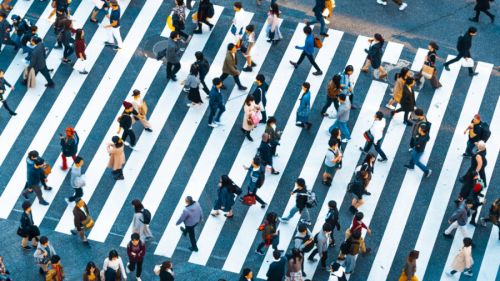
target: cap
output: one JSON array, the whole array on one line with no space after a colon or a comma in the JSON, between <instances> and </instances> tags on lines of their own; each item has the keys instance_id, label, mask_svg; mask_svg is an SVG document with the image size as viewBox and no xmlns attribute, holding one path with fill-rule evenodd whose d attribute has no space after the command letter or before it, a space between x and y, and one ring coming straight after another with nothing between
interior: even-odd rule
<instances>
[{"instance_id":1,"label":"cap","mask_svg":"<svg viewBox=\"0 0 500 281\"><path fill-rule=\"evenodd\" d=\"M123 101L123 103L122 103L125 108L125 109L129 109L129 108L133 107L132 103L131 103L127 101Z\"/></svg>"}]
</instances>

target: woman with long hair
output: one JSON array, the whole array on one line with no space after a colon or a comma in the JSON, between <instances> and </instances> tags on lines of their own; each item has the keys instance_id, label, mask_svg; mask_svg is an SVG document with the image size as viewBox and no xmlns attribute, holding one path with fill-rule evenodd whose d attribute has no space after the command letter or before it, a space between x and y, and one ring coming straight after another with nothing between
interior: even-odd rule
<instances>
[{"instance_id":1,"label":"woman with long hair","mask_svg":"<svg viewBox=\"0 0 500 281\"><path fill-rule=\"evenodd\" d=\"M64 48L63 53L63 63L71 63L71 59L69 59L69 57L73 52L74 51L72 46L71 45L72 38L71 35L73 29L74 31L72 24L72 20L68 19L66 19L63 23L63 29L58 36L61 40L61 42Z\"/></svg>"},{"instance_id":2,"label":"woman with long hair","mask_svg":"<svg viewBox=\"0 0 500 281\"><path fill-rule=\"evenodd\" d=\"M76 32L74 45L75 47L75 54L77 58L78 62L74 65L78 64L79 72L79 73L84 75L88 73L86 69L86 63L87 57L85 52L86 48L86 45L84 36L85 32L81 29L77 29Z\"/></svg>"},{"instance_id":3,"label":"woman with long hair","mask_svg":"<svg viewBox=\"0 0 500 281\"><path fill-rule=\"evenodd\" d=\"M370 45L369 49L365 49L367 56L365 63L361 70L362 71L368 73L370 65L374 70L379 70L379 79L385 79L387 76L387 72L382 65L382 60L383 48L385 40L381 34L375 33L373 38L369 38Z\"/></svg>"},{"instance_id":4,"label":"woman with long hair","mask_svg":"<svg viewBox=\"0 0 500 281\"><path fill-rule=\"evenodd\" d=\"M253 139L250 134L250 133L259 123L261 118L259 118L260 111L260 107L256 104L253 95L248 95L245 100L244 105L244 116L242 124L242 131L244 132L245 136L249 141L253 141Z\"/></svg>"},{"instance_id":5,"label":"woman with long hair","mask_svg":"<svg viewBox=\"0 0 500 281\"><path fill-rule=\"evenodd\" d=\"M335 74L332 79L328 82L326 100L326 102L321 111L321 116L325 117L329 115L326 112L331 105L333 103L336 110L338 110L339 104L337 96L342 91L341 86L341 77L339 74Z\"/></svg>"},{"instance_id":6,"label":"woman with long hair","mask_svg":"<svg viewBox=\"0 0 500 281\"><path fill-rule=\"evenodd\" d=\"M218 185L219 187L216 200L214 206L214 212L211 213L212 216L219 216L219 209L227 213L223 215L229 219L234 217L232 208L235 202L235 195L240 190L238 186L226 175L222 175Z\"/></svg>"},{"instance_id":7,"label":"woman with long hair","mask_svg":"<svg viewBox=\"0 0 500 281\"><path fill-rule=\"evenodd\" d=\"M386 109L387 108L391 110L395 110L396 109L396 105L400 103L402 95L403 88L405 84L406 79L411 76L411 73L409 68L405 67L403 67L400 72L395 75L395 84L393 90L392 96L391 98L386 105Z\"/></svg>"},{"instance_id":8,"label":"woman with long hair","mask_svg":"<svg viewBox=\"0 0 500 281\"><path fill-rule=\"evenodd\" d=\"M160 279L160 281L174 281L174 277L175 277L173 270L173 263L170 261L166 261L161 264L159 273Z\"/></svg>"},{"instance_id":9,"label":"woman with long hair","mask_svg":"<svg viewBox=\"0 0 500 281\"><path fill-rule=\"evenodd\" d=\"M186 105L189 107L197 105L201 105L203 102L200 95L199 88L200 83L200 79L198 78L199 70L196 64L192 64L190 68L190 71L185 81L184 81L180 84L184 84L186 91L188 91L188 98L190 102Z\"/></svg>"},{"instance_id":10,"label":"woman with long hair","mask_svg":"<svg viewBox=\"0 0 500 281\"><path fill-rule=\"evenodd\" d=\"M310 129L312 125L309 121L309 117L311 108L310 101L311 97L310 88L310 83L306 82L305 81L302 85L302 94L300 98L300 102L296 115L296 125L300 127L304 127L308 130Z\"/></svg>"},{"instance_id":11,"label":"woman with long hair","mask_svg":"<svg viewBox=\"0 0 500 281\"><path fill-rule=\"evenodd\" d=\"M291 254L290 258L288 260L288 265L286 274L285 279L287 281L301 281L303 280L302 269L302 265L304 260L304 256L300 250L296 248L293 248Z\"/></svg>"},{"instance_id":12,"label":"woman with long hair","mask_svg":"<svg viewBox=\"0 0 500 281\"><path fill-rule=\"evenodd\" d=\"M276 43L282 39L282 35L280 31L280 23L279 18L280 14L279 7L276 3L272 3L270 6L268 13L267 22L267 42L272 43Z\"/></svg>"},{"instance_id":13,"label":"woman with long hair","mask_svg":"<svg viewBox=\"0 0 500 281\"><path fill-rule=\"evenodd\" d=\"M150 240L153 236L150 230L149 226L149 222L146 220L145 215L146 212L144 207L142 203L139 199L134 199L131 203L134 208L134 213L132 225L132 231L133 233L137 233L140 235L140 239L143 240ZM151 219L150 216L149 219Z\"/></svg>"},{"instance_id":14,"label":"woman with long hair","mask_svg":"<svg viewBox=\"0 0 500 281\"><path fill-rule=\"evenodd\" d=\"M88 262L84 273L83 274L83 281L101 281L101 277L99 269L92 260L89 262Z\"/></svg>"}]
</instances>

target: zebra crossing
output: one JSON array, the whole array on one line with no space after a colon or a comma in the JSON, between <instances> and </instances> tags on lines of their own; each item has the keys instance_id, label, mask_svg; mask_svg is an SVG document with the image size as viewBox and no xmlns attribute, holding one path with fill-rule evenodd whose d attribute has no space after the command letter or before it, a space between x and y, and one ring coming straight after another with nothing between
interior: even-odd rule
<instances>
[{"instance_id":1,"label":"zebra crossing","mask_svg":"<svg viewBox=\"0 0 500 281\"><path fill-rule=\"evenodd\" d=\"M219 244L227 244L222 270L237 273L247 266L258 272L257 277L265 279L272 257L272 248L268 250L262 259L249 258L260 238L257 227L270 210L286 215L295 204L295 198L287 195L293 186L285 186L292 164L302 163L298 176L306 180L309 189L319 190L317 181L329 136L326 132L333 120L324 117L316 131L307 134L295 125L295 113L300 101L290 99L297 96L299 89L290 87L297 72L288 62L298 57L301 51L294 47L304 42L303 23L295 24L285 17L280 24L293 27L281 30L291 39L278 43L286 47L277 61L269 57L275 47L267 42L265 23L261 16L244 11L244 24L255 24L259 29L252 59L258 64L251 73L242 72L240 79L249 89L243 92L235 88L228 91L226 109L221 120L224 125L207 133L207 139L199 139L198 132L210 130L205 126L205 115L209 103L189 108L181 118L169 144L160 141L178 110L175 106L183 103L183 86L178 82L168 82L149 116L154 132L140 134L135 149L127 153L127 162L124 168L125 180L115 182L102 193L108 157L105 146L116 132L116 119L123 109L109 102L117 95L126 98L133 89L140 89L146 101L153 93L151 89L161 75L162 63L150 58L136 59L142 44L151 34L153 24L165 7L161 0L147 0L127 31L123 30L124 48L115 54L100 78L90 71L101 66L106 30L99 27L86 38L89 76L80 75L77 70L61 74L62 50L52 50L47 58L48 67L54 69L52 76L64 76L62 88L44 89L44 78L37 74L37 87L25 91L16 109L18 116L10 119L0 131L0 169L15 167L9 178L0 180L5 187L0 194L0 219L14 218L14 210L24 199L19 197L26 175L25 159L27 151L36 150L44 157L57 135L89 80L99 80L86 105L79 105L81 112L74 127L80 136L79 148L93 151L92 155L82 155L86 160L86 185L83 198L91 206L96 197L105 200L101 207L91 211L96 223L88 235L89 240L105 243L115 225L122 224L119 213L126 209L133 190L145 190L142 202L152 215L152 227L160 230L154 255L173 257L180 246L181 232L175 224L184 207L184 197L191 195L194 199L209 202L204 206L205 222L199 227L198 252L190 253L189 262L204 266L211 266L211 257ZM387 280L398 277L390 275L397 260L402 258L398 251L404 243L404 226L412 223L411 216L419 199L417 191L428 188L433 194L416 241L410 241L420 253L416 276L450 280L443 271L430 275L428 266L436 255L434 251L451 205L442 203L454 200L455 180L462 167L469 164L461 158L467 140L462 131L475 113L479 112L485 96L493 94L488 85L494 65L478 61L476 71L480 74L472 79L453 133L446 152L436 151L435 142L443 132L443 120L454 98L453 92L461 69L460 63L450 65L451 71L440 70L440 81L443 87L434 91L426 88L417 95L433 95L425 116L432 122L431 139L422 158L424 165L435 154L444 154L443 163L432 163L443 168L432 177L438 177L436 185L430 185L419 170L406 171L389 218L379 232L383 232L373 259L369 263L370 270L366 276L352 275L353 280ZM267 116L274 116L285 102L294 106L278 123L283 125L283 135L274 166L282 172L278 175L268 175L259 195L268 205L264 208L235 206L239 229L222 243L225 229L232 227L224 216L210 217L211 195L216 183L211 180L230 141L234 145L226 173L244 190L246 173L241 166L249 163L255 154L264 126L260 125L251 133L257 141L249 142L238 131L242 105L256 74L272 68L266 108ZM322 106L326 83L331 77L334 62L346 60L346 65L354 65L353 77L357 101L361 106L357 118L349 121L352 137L344 152L343 167L335 173L332 185L311 212L315 218L313 233L320 231L326 214L328 201L335 200L341 213L348 207L346 188L362 155L359 149L365 141L362 135L370 126L375 112L384 106L390 84L362 76L359 71L365 60L365 49L369 47L368 37L359 34L352 43L343 31L331 29L316 55L316 61L325 74L314 76L312 67L303 79L311 83L311 103L313 115ZM234 39L227 21L233 12L217 4L211 21L216 27L193 37L182 54L180 78L186 77L197 50L216 50L206 82L220 75L228 44ZM388 122L383 149L390 160L377 165L369 187L372 194L360 209L365 215L365 223L369 225L377 210L386 206L380 204L390 172L408 156L398 153L407 129L399 113ZM52 204L68 190L68 172L60 170L62 159L54 157L53 171L48 180L53 190L43 193L50 206L41 206L36 199L32 205L34 223L44 228L49 211L58 214L55 231L69 235L73 225L72 204L63 207ZM481 265L476 265L477 280L494 280L498 275L499 262L496 257L500 246L496 227L492 227ZM23 153L12 155L11 150L20 148L18 143L46 95L56 95L55 99ZM180 192L175 205L164 206L166 198L172 195L175 178L192 147L202 146ZM157 146L168 147L150 183L146 186L138 179L149 169L148 162ZM487 178L492 180L500 146L500 134L493 133L487 144L488 154ZM396 65L402 58L406 48L402 43L388 42L382 60L387 65ZM280 226L280 249L288 249L300 219L296 216ZM19 50L6 69L6 81L18 81L24 69L23 56ZM82 0L74 11L75 26L84 27L93 8L93 2ZM46 19L52 9L49 4L37 20L39 37L46 37L52 24ZM117 89L127 77L127 69L136 61L140 71L125 94ZM445 247L449 253L442 269L450 264L461 245L462 236L458 232L451 244ZM305 262L304 271L315 280L326 280L325 273L317 268L318 262ZM421 69L427 50L419 48L412 56L411 70L417 71ZM500 131L500 99L489 122L492 132ZM24 16L34 1L18 1L14 7L16 14ZM103 112L116 112L111 122L99 127ZM132 230L127 221L120 246L125 247ZM133 1L119 1L123 15ZM295 153L303 148L306 159L295 159ZM277 198L286 201L284 208L275 209ZM490 181L486 195L491 196L495 182ZM359 89L358 82L369 80L368 87ZM217 40L213 33L222 31L224 40ZM167 218L158 211L168 208L171 215ZM349 48L348 58L343 58L342 48ZM303 145L305 137L312 140L312 145ZM337 235L341 241L346 224ZM98 140L92 139L96 131L101 132ZM167 27L160 34L168 37ZM474 227L467 230L473 238ZM306 62L301 68L311 68Z\"/></svg>"}]
</instances>

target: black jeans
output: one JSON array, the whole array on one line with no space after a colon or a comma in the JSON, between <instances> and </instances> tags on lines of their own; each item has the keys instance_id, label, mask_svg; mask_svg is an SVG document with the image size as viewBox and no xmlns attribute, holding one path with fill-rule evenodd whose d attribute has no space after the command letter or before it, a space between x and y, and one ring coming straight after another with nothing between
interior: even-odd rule
<instances>
[{"instance_id":1,"label":"black jeans","mask_svg":"<svg viewBox=\"0 0 500 281\"><path fill-rule=\"evenodd\" d=\"M83 192L82 188L74 188L74 194L70 197L68 199L69 202L73 202L77 199L75 198L81 198L83 196Z\"/></svg>"},{"instance_id":2,"label":"black jeans","mask_svg":"<svg viewBox=\"0 0 500 281\"><path fill-rule=\"evenodd\" d=\"M364 150L365 153L368 153L372 146L372 144L379 155L383 160L386 160L387 158L385 154L381 148L382 141L380 140L375 144L372 143L374 142L366 142L363 150Z\"/></svg>"},{"instance_id":3,"label":"black jeans","mask_svg":"<svg viewBox=\"0 0 500 281\"><path fill-rule=\"evenodd\" d=\"M405 125L409 120L408 119L409 115L411 112L412 111L407 111L401 108L398 109L394 111L394 113L398 113L404 111L404 121Z\"/></svg>"},{"instance_id":4,"label":"black jeans","mask_svg":"<svg viewBox=\"0 0 500 281\"><path fill-rule=\"evenodd\" d=\"M208 119L208 124L212 124L213 121L219 122L221 116L225 111L226 110L224 105L222 105L218 107L210 107L210 111ZM215 119L214 117L215 115Z\"/></svg>"},{"instance_id":5,"label":"black jeans","mask_svg":"<svg viewBox=\"0 0 500 281\"><path fill-rule=\"evenodd\" d=\"M200 83L201 83L203 87L203 91L208 95L210 91L209 90L209 89L206 84L204 80L205 80L205 77L200 77Z\"/></svg>"},{"instance_id":6,"label":"black jeans","mask_svg":"<svg viewBox=\"0 0 500 281\"><path fill-rule=\"evenodd\" d=\"M316 63L314 58L312 54L308 54L303 51L300 56L299 59L296 64L299 65L301 64L305 57L307 57L310 62L316 70L317 71L322 71Z\"/></svg>"},{"instance_id":7,"label":"black jeans","mask_svg":"<svg viewBox=\"0 0 500 281\"><path fill-rule=\"evenodd\" d=\"M212 29L214 25L207 21L207 19L203 19L205 20L199 20L198 23L198 30L201 31L202 31L202 23L203 23L210 27L210 29Z\"/></svg>"},{"instance_id":8,"label":"black jeans","mask_svg":"<svg viewBox=\"0 0 500 281\"><path fill-rule=\"evenodd\" d=\"M198 225L196 224L192 226L185 226L185 231L189 236L190 242L193 249L197 250L198 248L196 242L197 242L195 236L195 227Z\"/></svg>"},{"instance_id":9,"label":"black jeans","mask_svg":"<svg viewBox=\"0 0 500 281\"><path fill-rule=\"evenodd\" d=\"M124 129L122 136L122 140L125 142L128 136L130 136L130 144L131 146L135 146L136 142L136 137L134 132L131 128L129 129Z\"/></svg>"},{"instance_id":10,"label":"black jeans","mask_svg":"<svg viewBox=\"0 0 500 281\"><path fill-rule=\"evenodd\" d=\"M64 48L63 53L63 57L64 59L68 59L71 54L72 54L74 50L73 49L70 45L65 45Z\"/></svg>"},{"instance_id":11,"label":"black jeans","mask_svg":"<svg viewBox=\"0 0 500 281\"><path fill-rule=\"evenodd\" d=\"M234 78L236 84L239 88L243 87L240 81L239 76L240 75L236 75L232 77ZM221 81L224 81L229 75L230 74L224 73L220 76Z\"/></svg>"},{"instance_id":12,"label":"black jeans","mask_svg":"<svg viewBox=\"0 0 500 281\"><path fill-rule=\"evenodd\" d=\"M327 110L331 105L333 103L336 110L338 110L339 106L339 103L338 98L332 98L327 95L326 98L327 99L325 104L321 111L321 115L322 114L326 113Z\"/></svg>"},{"instance_id":13,"label":"black jeans","mask_svg":"<svg viewBox=\"0 0 500 281\"><path fill-rule=\"evenodd\" d=\"M137 264L137 266L136 277L140 277L142 273L142 265L143 261L136 261L138 262L129 261L128 269L131 271L134 271Z\"/></svg>"},{"instance_id":14,"label":"black jeans","mask_svg":"<svg viewBox=\"0 0 500 281\"><path fill-rule=\"evenodd\" d=\"M43 75L47 82L47 84L51 85L55 84L54 83L50 75L48 68L45 65L45 67L39 70L39 72Z\"/></svg>"},{"instance_id":15,"label":"black jeans","mask_svg":"<svg viewBox=\"0 0 500 281\"><path fill-rule=\"evenodd\" d=\"M463 55L459 54L455 57L455 58L445 63L444 62L444 66L449 66L449 65L461 60L463 57L464 59ZM474 71L473 67L468 67L469 74L475 73L474 72Z\"/></svg>"},{"instance_id":16,"label":"black jeans","mask_svg":"<svg viewBox=\"0 0 500 281\"><path fill-rule=\"evenodd\" d=\"M326 267L327 253L327 251L326 251L322 253L320 261L321 261L321 265L322 267ZM311 253L308 258L311 259L313 259L318 252L319 252L317 248L315 248Z\"/></svg>"},{"instance_id":17,"label":"black jeans","mask_svg":"<svg viewBox=\"0 0 500 281\"><path fill-rule=\"evenodd\" d=\"M474 18L475 20L479 20L480 11L481 12L483 12L484 13L493 20L494 19L494 15L487 10L476 10L476 14Z\"/></svg>"},{"instance_id":18,"label":"black jeans","mask_svg":"<svg viewBox=\"0 0 500 281\"><path fill-rule=\"evenodd\" d=\"M173 63L167 62L166 68L167 78L168 79L174 78L176 74L180 69L181 68L181 64L179 63Z\"/></svg>"}]
</instances>

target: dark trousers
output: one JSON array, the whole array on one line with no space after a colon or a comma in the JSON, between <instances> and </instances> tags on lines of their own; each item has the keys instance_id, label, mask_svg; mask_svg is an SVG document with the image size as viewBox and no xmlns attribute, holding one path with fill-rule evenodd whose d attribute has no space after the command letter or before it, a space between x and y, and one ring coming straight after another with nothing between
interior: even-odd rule
<instances>
[{"instance_id":1,"label":"dark trousers","mask_svg":"<svg viewBox=\"0 0 500 281\"><path fill-rule=\"evenodd\" d=\"M239 76L240 75L237 75L233 76L235 82L237 86L241 88L242 87L243 87L240 81ZM220 76L220 78L223 82L229 75L230 74L224 73Z\"/></svg>"},{"instance_id":2,"label":"dark trousers","mask_svg":"<svg viewBox=\"0 0 500 281\"><path fill-rule=\"evenodd\" d=\"M173 63L167 62L166 68L167 78L168 79L174 78L176 74L180 69L181 68L181 64L179 63Z\"/></svg>"},{"instance_id":3,"label":"dark trousers","mask_svg":"<svg viewBox=\"0 0 500 281\"><path fill-rule=\"evenodd\" d=\"M338 98L332 98L327 95L326 98L326 102L321 111L321 115L322 114L326 113L327 110L331 105L333 103L336 110L338 110L339 106L339 103Z\"/></svg>"},{"instance_id":4,"label":"dark trousers","mask_svg":"<svg viewBox=\"0 0 500 281\"><path fill-rule=\"evenodd\" d=\"M188 40L186 39L190 36L188 34L183 31L184 30L178 29L176 27L175 31L176 30L180 36L181 37L185 40Z\"/></svg>"},{"instance_id":5,"label":"dark trousers","mask_svg":"<svg viewBox=\"0 0 500 281\"><path fill-rule=\"evenodd\" d=\"M198 249L196 242L195 233L195 228L197 224L196 224L192 226L185 226L185 231L189 236L190 242L193 249Z\"/></svg>"},{"instance_id":6,"label":"dark trousers","mask_svg":"<svg viewBox=\"0 0 500 281\"><path fill-rule=\"evenodd\" d=\"M445 63L444 66L449 66L449 65L461 60L463 57L463 55L459 54L455 57L455 58ZM474 73L474 69L472 67L468 67L469 74L470 74Z\"/></svg>"},{"instance_id":7,"label":"dark trousers","mask_svg":"<svg viewBox=\"0 0 500 281\"><path fill-rule=\"evenodd\" d=\"M258 202L262 205L263 205L267 204L257 195L257 192L253 193L253 194L255 197L257 202ZM251 193L249 192L246 194L248 195Z\"/></svg>"},{"instance_id":8,"label":"dark trousers","mask_svg":"<svg viewBox=\"0 0 500 281\"><path fill-rule=\"evenodd\" d=\"M474 142L469 139L467 142L465 153L470 156L472 156L473 152L473 149L475 145Z\"/></svg>"},{"instance_id":9,"label":"dark trousers","mask_svg":"<svg viewBox=\"0 0 500 281\"><path fill-rule=\"evenodd\" d=\"M136 261L138 262L129 261L128 268L130 271L134 271L137 264L137 266L136 277L140 277L142 273L142 265L143 261Z\"/></svg>"},{"instance_id":10,"label":"dark trousers","mask_svg":"<svg viewBox=\"0 0 500 281\"><path fill-rule=\"evenodd\" d=\"M279 242L279 239L277 239L277 236L272 236L275 237L271 239L271 244L273 249L276 250L279 248L277 247ZM262 248L266 246L266 245L265 241L263 241L258 245L257 250L258 251L260 252L262 249Z\"/></svg>"},{"instance_id":11,"label":"dark trousers","mask_svg":"<svg viewBox=\"0 0 500 281\"><path fill-rule=\"evenodd\" d=\"M375 144L372 142L366 142L363 150L364 150L365 153L368 153L372 146L373 145L375 149L381 158L385 160L387 158L385 154L381 148L382 141L380 140Z\"/></svg>"},{"instance_id":12,"label":"dark trousers","mask_svg":"<svg viewBox=\"0 0 500 281\"><path fill-rule=\"evenodd\" d=\"M11 115L14 114L14 110L13 112L7 103L7 102L6 100L2 100L3 106Z\"/></svg>"},{"instance_id":13,"label":"dark trousers","mask_svg":"<svg viewBox=\"0 0 500 281\"><path fill-rule=\"evenodd\" d=\"M203 23L210 27L210 29L212 29L214 25L207 21L207 19L202 19L204 20L199 20L198 23L198 30L201 31L202 31L202 23Z\"/></svg>"},{"instance_id":14,"label":"dark trousers","mask_svg":"<svg viewBox=\"0 0 500 281\"><path fill-rule=\"evenodd\" d=\"M327 251L326 251L322 253L320 261L322 267L326 267L327 253ZM308 258L311 259L313 259L319 251L316 247L311 253Z\"/></svg>"},{"instance_id":15,"label":"dark trousers","mask_svg":"<svg viewBox=\"0 0 500 281\"><path fill-rule=\"evenodd\" d=\"M485 188L487 185L485 171L485 166L483 166L481 170L478 173L478 174L482 181L483 180ZM476 170L471 167L467 172L469 175L473 175L471 174ZM472 157L474 157L473 155Z\"/></svg>"},{"instance_id":16,"label":"dark trousers","mask_svg":"<svg viewBox=\"0 0 500 281\"><path fill-rule=\"evenodd\" d=\"M400 109L395 110L395 113L404 112L404 122L406 125L407 120L408 121L410 120L408 119L411 112L412 111L407 111L402 108L398 108Z\"/></svg>"},{"instance_id":17,"label":"dark trousers","mask_svg":"<svg viewBox=\"0 0 500 281\"><path fill-rule=\"evenodd\" d=\"M210 107L210 111L208 119L208 123L211 124L212 124L213 121L219 122L221 116L225 111L226 110L224 105L222 105L218 107ZM215 119L214 117L215 115Z\"/></svg>"},{"instance_id":18,"label":"dark trousers","mask_svg":"<svg viewBox=\"0 0 500 281\"><path fill-rule=\"evenodd\" d=\"M210 91L209 90L209 89L206 84L204 80L206 78L204 77L201 78L200 76L200 83L201 83L203 87L203 91L208 95Z\"/></svg>"},{"instance_id":19,"label":"dark trousers","mask_svg":"<svg viewBox=\"0 0 500 281\"><path fill-rule=\"evenodd\" d=\"M122 136L122 140L125 141L126 141L127 137L130 136L130 144L131 146L135 146L136 142L136 137L134 132L131 128L129 129L124 129Z\"/></svg>"},{"instance_id":20,"label":"dark trousers","mask_svg":"<svg viewBox=\"0 0 500 281\"><path fill-rule=\"evenodd\" d=\"M81 188L74 188L74 194L68 198L69 203L70 202L74 202L76 199L77 198L81 198L83 195L83 189Z\"/></svg>"},{"instance_id":21,"label":"dark trousers","mask_svg":"<svg viewBox=\"0 0 500 281\"><path fill-rule=\"evenodd\" d=\"M47 82L47 84L51 85L54 84L54 83L50 75L48 68L45 65L45 67L39 70L39 72L43 75Z\"/></svg>"},{"instance_id":22,"label":"dark trousers","mask_svg":"<svg viewBox=\"0 0 500 281\"><path fill-rule=\"evenodd\" d=\"M322 71L316 63L314 58L312 54L308 54L303 51L300 56L298 62L297 60L297 65L300 65L306 56L310 62L316 70L317 71Z\"/></svg>"},{"instance_id":23,"label":"dark trousers","mask_svg":"<svg viewBox=\"0 0 500 281\"><path fill-rule=\"evenodd\" d=\"M481 12L485 13L492 21L494 19L494 15L487 10L475 10L476 14L474 18L475 20L479 20L480 12Z\"/></svg>"},{"instance_id":24,"label":"dark trousers","mask_svg":"<svg viewBox=\"0 0 500 281\"><path fill-rule=\"evenodd\" d=\"M68 46L64 46L63 54L63 58L66 59L68 59L71 54L72 54L74 50L73 49L70 45L66 45Z\"/></svg>"},{"instance_id":25,"label":"dark trousers","mask_svg":"<svg viewBox=\"0 0 500 281\"><path fill-rule=\"evenodd\" d=\"M43 197L41 188L39 185L35 185L30 187L25 188L25 189L22 193L23 196L27 196L30 193L34 191L39 201L40 202L41 202L45 201ZM27 187L27 184L26 185Z\"/></svg>"}]
</instances>

